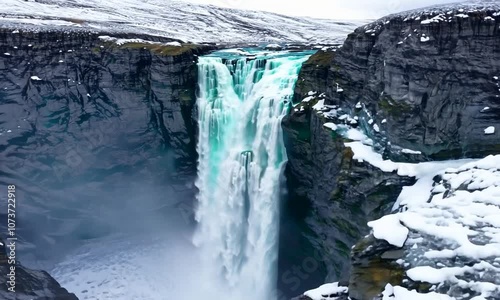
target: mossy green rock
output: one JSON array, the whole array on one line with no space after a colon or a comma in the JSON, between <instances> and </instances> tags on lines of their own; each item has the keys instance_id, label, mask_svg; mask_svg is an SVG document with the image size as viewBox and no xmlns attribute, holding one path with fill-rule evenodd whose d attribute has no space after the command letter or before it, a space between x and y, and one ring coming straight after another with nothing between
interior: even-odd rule
<instances>
[{"instance_id":1,"label":"mossy green rock","mask_svg":"<svg viewBox=\"0 0 500 300\"><path fill-rule=\"evenodd\" d=\"M352 268L349 283L349 295L352 299L361 300L372 300L383 291L385 286L389 283L393 285L399 285L404 278L405 270L395 261L403 255L402 251L398 248L389 244L386 241L374 239L373 235L369 235L357 243L352 250Z\"/></svg>"}]
</instances>

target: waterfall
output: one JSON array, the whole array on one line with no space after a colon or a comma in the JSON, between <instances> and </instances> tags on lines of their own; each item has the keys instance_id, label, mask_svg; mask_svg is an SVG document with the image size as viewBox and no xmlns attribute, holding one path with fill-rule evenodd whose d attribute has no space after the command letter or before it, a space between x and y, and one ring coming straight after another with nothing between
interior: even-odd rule
<instances>
[{"instance_id":1,"label":"waterfall","mask_svg":"<svg viewBox=\"0 0 500 300\"><path fill-rule=\"evenodd\" d=\"M281 121L292 106L293 91L301 66L311 53L307 52L289 53L258 53L253 57L230 55L226 52L220 52L199 58L199 96L197 100L199 123L199 139L197 148L199 157L197 186L199 190L196 217L198 228L193 242L203 250L205 258L218 272L212 276L220 276L230 289L255 300L266 300L275 299L279 222L279 205L282 174L287 158L282 136Z\"/></svg>"}]
</instances>

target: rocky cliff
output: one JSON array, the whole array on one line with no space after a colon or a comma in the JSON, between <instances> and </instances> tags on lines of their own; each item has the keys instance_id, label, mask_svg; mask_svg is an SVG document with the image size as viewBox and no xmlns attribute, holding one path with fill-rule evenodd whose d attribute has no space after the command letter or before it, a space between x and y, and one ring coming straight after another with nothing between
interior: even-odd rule
<instances>
[{"instance_id":1,"label":"rocky cliff","mask_svg":"<svg viewBox=\"0 0 500 300\"><path fill-rule=\"evenodd\" d=\"M118 215L137 205L131 193L161 194L171 202L176 199L192 199L196 190L190 185L196 175L196 128L194 116L197 81L197 56L212 49L212 47L186 44L158 37L121 35L110 37L105 35L80 31L26 31L2 29L0 33L0 158L2 162L0 185L17 184L21 203L17 218L23 221L18 224L20 244L18 256L31 261L48 261L56 255L63 255L74 239L74 243L125 229L113 228L111 218L124 218ZM47 273L30 271L28 275L19 277L18 285L37 287L39 283L55 294L58 285ZM140 206L147 210L172 204L143 199ZM107 193L119 186L127 194ZM130 227L139 228L139 221L129 220ZM104 218L99 215L105 211L117 213ZM64 247L53 248L62 240ZM128 187L127 181L135 183L136 187ZM152 190L148 187L161 187L161 191ZM38 250L22 252L30 247Z\"/></svg>"},{"instance_id":2,"label":"rocky cliff","mask_svg":"<svg viewBox=\"0 0 500 300\"><path fill-rule=\"evenodd\" d=\"M350 35L343 46L336 53L328 74L329 87L326 92L328 101L354 108L357 103L361 103L367 111L371 113L376 124L380 127L389 143L395 148L408 148L422 152L421 159L438 159L464 157L482 157L499 151L498 133L488 134L485 129L492 126L499 129L500 111L499 103L500 43L499 17L494 5L482 7L456 7L452 9L438 8L406 13L388 17L358 29ZM342 89L343 93L337 93L337 85Z\"/></svg>"},{"instance_id":3,"label":"rocky cliff","mask_svg":"<svg viewBox=\"0 0 500 300\"><path fill-rule=\"evenodd\" d=\"M7 300L26 300L30 299L37 300L79 300L76 296L60 286L55 279L50 276L47 272L32 270L21 265L22 264L17 264L13 273L11 268L13 265L9 263L9 255L7 255L7 246L0 237L0 271L3 275L0 279L0 298ZM11 287L11 291L7 289Z\"/></svg>"},{"instance_id":4,"label":"rocky cliff","mask_svg":"<svg viewBox=\"0 0 500 300\"><path fill-rule=\"evenodd\" d=\"M297 105L284 123L288 146L289 162L286 172L290 197L286 206L302 229L301 241L305 248L321 249L322 256L316 256L317 263L327 269L326 281L351 280L349 294L352 299L370 299L380 293L386 283L399 284L403 280L404 270L394 262L401 257L401 249L371 237L364 238L351 252L351 247L370 231L366 223L390 212L391 204L395 202L403 186L413 184L413 178L382 171L366 162L360 162L354 159L344 128L358 128L371 139L374 150L393 161L413 162L471 157L482 157L500 152L498 134L500 127L500 30L500 9L495 2L482 1L447 7L436 7L389 16L359 28L349 36L343 46L335 51L320 51L305 64L297 84L295 101Z\"/></svg>"},{"instance_id":5,"label":"rocky cliff","mask_svg":"<svg viewBox=\"0 0 500 300\"><path fill-rule=\"evenodd\" d=\"M210 47L187 44L180 46L165 44L168 40L163 39L143 40L136 36L132 39L122 36L115 39L107 37L101 38L96 33L78 32L67 33L60 31L22 32L3 29L0 33L0 68L2 72L0 80L3 84L0 94L1 100L11 105L2 107L4 113L1 131L4 140L10 141L9 146L27 147L23 143L29 138L32 143L42 142L43 136L50 133L54 141L52 146L59 155L55 161L64 165L69 153L57 135L62 132L71 132L74 140L85 141L90 144L87 148L94 147L96 143L105 144L101 139L129 137L127 151L135 147L139 153L136 136L150 140L148 147L163 147L172 149L177 169L180 174L194 174L196 158L193 112L197 82L196 56ZM91 164L92 160L82 157L81 166ZM116 135L118 129L112 124L120 123L120 135ZM6 154L7 145L3 142L2 153ZM92 130L85 127L92 123Z\"/></svg>"},{"instance_id":6,"label":"rocky cliff","mask_svg":"<svg viewBox=\"0 0 500 300\"><path fill-rule=\"evenodd\" d=\"M293 113L284 120L283 124L289 160L286 170L287 185L289 194L283 214L283 224L281 230L282 239L279 243L283 249L289 249L292 245L297 253L301 254L300 259L291 264L302 265L304 257L314 259L317 268L310 271L307 278L302 278L299 285L290 284L286 276L286 270L282 270L282 277L279 282L281 290L292 290L296 287L307 288L315 280L347 280L350 269L349 259L351 248L360 238L369 232L366 222L388 214L403 186L415 183L412 177L399 176L394 172L386 173L368 163L356 160L353 151L345 145L350 139L324 126L333 120L314 108L318 101L325 101L324 97L320 95L323 87L327 86L321 79L313 80L318 73L318 66L311 69L305 64L297 88L298 99L311 99L297 105ZM293 227L288 223L294 223L303 234L302 236L287 229ZM281 261L286 258L286 250L279 256ZM320 53L310 59L318 59L324 53ZM315 91L315 95L308 97L309 91ZM295 236L295 240L290 244L291 236ZM334 117L341 124L344 120Z\"/></svg>"}]
</instances>

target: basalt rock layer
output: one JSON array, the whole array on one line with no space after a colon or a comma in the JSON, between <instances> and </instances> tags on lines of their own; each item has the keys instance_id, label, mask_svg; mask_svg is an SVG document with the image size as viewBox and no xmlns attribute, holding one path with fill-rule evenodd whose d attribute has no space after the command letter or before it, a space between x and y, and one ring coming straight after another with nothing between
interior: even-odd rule
<instances>
[{"instance_id":1,"label":"basalt rock layer","mask_svg":"<svg viewBox=\"0 0 500 300\"><path fill-rule=\"evenodd\" d=\"M335 51L319 51L305 63L297 83L295 99L296 107L283 124L288 144L289 163L286 172L290 197L285 212L291 211L302 230L301 242L306 253L313 253L317 249L326 256L318 258L318 272L325 275L327 282L351 279L349 296L353 299L371 299L382 291L385 284L401 282L404 272L395 262L399 257L387 257L386 252L396 253L398 249L368 236L351 249L369 230L365 223L389 213L403 186L414 184L414 179L383 172L367 163L353 160L349 148L345 146L346 139L323 125L334 121L326 119L312 108L319 100L330 106L340 107L346 114L356 118L356 127L360 128L373 140L375 150L394 161L413 162L471 157L476 158L500 152L498 133L500 126L500 8L492 1L478 1L450 7L437 7L389 16L357 29L349 35L343 46Z\"/></svg>"},{"instance_id":2,"label":"basalt rock layer","mask_svg":"<svg viewBox=\"0 0 500 300\"><path fill-rule=\"evenodd\" d=\"M16 184L21 208L18 213L19 247L18 254L24 262L50 261L70 250L72 246L83 241L126 229L113 227L113 218L124 218L119 213L137 205L137 199L142 199L140 213L174 205L178 199L194 199L195 188L191 185L196 175L196 128L195 111L197 80L197 56L210 51L213 47L179 43L159 37L121 35L103 38L99 34L80 31L29 31L2 29L0 33L0 153L1 166L0 185ZM18 277L18 285L36 287L39 283L56 295L57 283L44 272L27 271L27 275ZM192 216L192 203L184 203L178 210L190 221ZM130 227L136 228L140 221L129 220ZM148 194L147 200L131 193ZM6 223L2 222L0 228L6 233ZM114 191L128 191L122 196ZM138 186L131 188L130 181ZM0 216L2 220L7 219L5 214ZM107 211L107 216L99 215Z\"/></svg>"}]
</instances>

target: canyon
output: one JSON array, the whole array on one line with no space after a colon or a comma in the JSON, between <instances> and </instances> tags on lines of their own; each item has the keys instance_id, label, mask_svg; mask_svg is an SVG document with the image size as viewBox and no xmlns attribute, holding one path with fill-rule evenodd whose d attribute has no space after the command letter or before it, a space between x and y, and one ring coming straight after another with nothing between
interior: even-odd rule
<instances>
[{"instance_id":1,"label":"canyon","mask_svg":"<svg viewBox=\"0 0 500 300\"><path fill-rule=\"evenodd\" d=\"M425 293L430 292L430 285L405 275L413 265L401 265L396 262L416 255L410 242L399 247L375 236L368 223L405 208L396 204L406 188L417 185L420 177L412 173L402 174L396 169L387 170L366 159L360 159L354 143L358 140L348 134L350 129L361 131L370 140L371 148L385 161L414 165L468 158L477 159L499 154L500 104L500 7L495 2L483 1L473 4L435 7L388 16L353 30L341 46L338 39L324 45L304 45L304 37L280 46L288 54L307 49L313 54L301 65L291 100L291 110L282 118L283 142L287 158L283 173L285 187L280 205L276 279L279 299L312 299L302 293L326 282L339 282L336 286L347 287L329 298L380 299L388 283ZM1 183L21 186L26 205L22 212L21 238L27 246L20 250L30 268L37 267L36 261L47 262L38 268L50 267L56 259L51 250L55 245L65 245L61 252L66 255L86 241L136 227L145 230L139 221L148 219L147 210L174 210L192 227L195 222L199 150L199 62L215 52L229 48L241 53L244 63L255 61L256 55L245 50L256 46L245 43L214 44L203 41L195 43L143 33L103 31L16 28L10 23L0 33L0 131ZM113 189L125 189L127 181L159 187L156 193L170 200L155 199L124 228L116 228L115 223L92 213L119 207L134 209L135 202L124 195L113 195ZM12 298L2 284L0 295L6 299L74 299L81 291L65 290L45 272L33 271L23 266L25 271L16 298ZM453 187L452 178L482 167L475 166L434 178L434 186L443 185L449 199L458 191L467 191L466 185ZM457 286L447 284L440 287L443 294L479 296L480 292L466 287L456 293ZM108 195L104 203L93 201L100 194ZM111 217L118 219L131 218L118 212ZM412 239L422 238L418 231L412 230ZM480 263L476 258L463 264ZM438 238L425 236L434 244Z\"/></svg>"}]
</instances>

